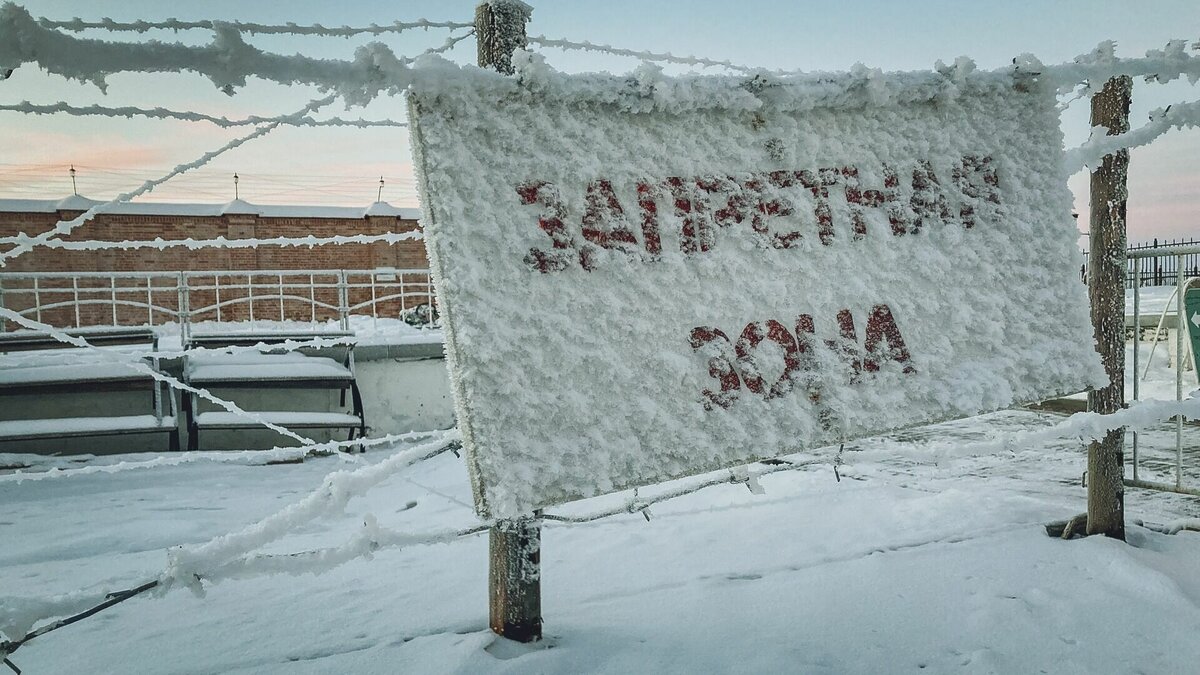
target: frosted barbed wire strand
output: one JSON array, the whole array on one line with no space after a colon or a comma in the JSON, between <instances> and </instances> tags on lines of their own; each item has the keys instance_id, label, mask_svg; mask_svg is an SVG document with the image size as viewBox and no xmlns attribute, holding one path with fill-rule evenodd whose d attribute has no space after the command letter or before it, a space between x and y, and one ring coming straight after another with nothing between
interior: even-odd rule
<instances>
[{"instance_id":1,"label":"frosted barbed wire strand","mask_svg":"<svg viewBox=\"0 0 1200 675\"><path fill-rule=\"evenodd\" d=\"M1067 150L1064 156L1064 165L1070 175L1087 167L1096 167L1105 156L1118 151L1146 145L1167 132L1176 129L1200 127L1200 100L1191 102L1174 104L1164 109L1158 109L1151 113L1149 122L1140 127L1121 134L1107 136L1107 130L1102 127L1093 128L1089 140L1077 147Z\"/></svg>"},{"instance_id":2,"label":"frosted barbed wire strand","mask_svg":"<svg viewBox=\"0 0 1200 675\"><path fill-rule=\"evenodd\" d=\"M186 586L194 586L197 576L203 576L204 571L246 555L268 543L278 540L299 526L333 513L341 513L351 498L365 493L407 467L445 452L451 444L461 440L461 434L455 429L446 432L441 438L400 452L380 462L350 471L339 471L328 474L319 487L300 500L259 521L234 532L213 538L199 545L175 547L169 550L167 567L159 581L168 588L176 582Z\"/></svg>"},{"instance_id":3,"label":"frosted barbed wire strand","mask_svg":"<svg viewBox=\"0 0 1200 675\"><path fill-rule=\"evenodd\" d=\"M240 146L249 141L264 135L278 127L282 122L276 121L263 126L251 133L228 142L216 150L208 152L191 162L177 166L162 177L145 182L137 189L123 194L108 202L94 206L70 221L60 221L52 228L32 238L31 242L0 253L0 267L5 266L8 261L31 250L37 245L68 234L98 214L103 213L120 203L129 201L136 197L151 191L156 187L176 176L204 165L224 153ZM332 102L336 97L332 95L312 101L293 116L302 116Z\"/></svg>"},{"instance_id":4,"label":"frosted barbed wire strand","mask_svg":"<svg viewBox=\"0 0 1200 675\"><path fill-rule=\"evenodd\" d=\"M228 26L241 33L256 35L296 35L330 37L351 37L364 34L377 35L392 33L400 33L417 29L445 28L453 30L474 27L474 23L446 21L432 21L423 18L408 22L398 21L383 25L376 24L360 27L327 27L321 24L300 25L290 22L282 24L266 24L236 21L206 20L183 21L173 18L162 21L148 21L118 22L106 17L98 21L85 21L77 17L70 20L55 20L40 16L37 20L39 25L46 28L79 32L91 29L99 29L114 32L132 32L143 33L153 30L170 30L176 32L190 30L212 30L218 26Z\"/></svg>"},{"instance_id":5,"label":"frosted barbed wire strand","mask_svg":"<svg viewBox=\"0 0 1200 675\"><path fill-rule=\"evenodd\" d=\"M282 537L297 526L327 514L335 507L341 509L356 490L367 489L406 467L442 453L460 439L456 431L448 431L440 440L403 451L379 463L351 472L339 471L328 474L320 487L305 498L240 531L214 538L196 548L205 551L206 558L212 558L223 552L251 546L232 558L244 557L259 546ZM14 641L20 640L39 622L82 612L101 604L112 596L108 588L100 591L78 591L46 598L0 597L0 634ZM167 568L150 585L158 587L158 598L179 586L197 589L197 572L180 566L174 557L187 551L181 546L170 549ZM431 538L418 536L410 544ZM223 560L213 564L214 568L232 560ZM182 581L178 586L171 582Z\"/></svg>"},{"instance_id":6,"label":"frosted barbed wire strand","mask_svg":"<svg viewBox=\"0 0 1200 675\"><path fill-rule=\"evenodd\" d=\"M587 41L577 42L561 39L552 39L542 35L528 37L528 43L544 47L604 53L635 58L645 61L656 61L687 65L698 65L706 67L722 67L735 71L748 74L771 72L761 68L755 68L739 65L726 60L716 60L693 56L677 56L670 53L659 53L619 48L609 45L592 43Z\"/></svg>"},{"instance_id":7,"label":"frosted barbed wire strand","mask_svg":"<svg viewBox=\"0 0 1200 675\"><path fill-rule=\"evenodd\" d=\"M968 457L1011 450L1015 445L1028 445L1075 437L1081 441L1102 439L1109 429L1126 428L1143 431L1153 424L1164 422L1181 413L1188 417L1200 416L1200 398L1186 401L1147 401L1113 414L1079 413L1046 429L1011 433L991 440L972 443L931 442L912 452L913 456ZM348 541L340 546L292 554L267 554L240 559L210 570L211 579L240 578L275 573L301 574L308 573L318 574L360 557L368 557L381 550L392 547L443 542L483 532L494 524L489 521L473 527L419 535L411 535L383 529L369 519L364 528ZM774 474L805 469L834 462L834 458L796 460L770 460L754 463L764 467L753 471L747 466L717 472L709 477L699 476L650 496L640 495L635 491L622 504L602 510L571 515L543 514L541 518L551 524L574 525L583 524L622 514L636 514L654 505L723 484L742 484L754 491L760 478ZM850 456L858 461L894 459L898 456L893 446L876 450L857 450Z\"/></svg>"},{"instance_id":8,"label":"frosted barbed wire strand","mask_svg":"<svg viewBox=\"0 0 1200 675\"><path fill-rule=\"evenodd\" d=\"M189 70L208 76L223 91L244 85L249 75L284 84L305 83L336 91L351 103L364 104L384 92L399 93L412 82L414 71L386 45L374 42L357 49L354 61L317 59L301 55L287 56L266 52L245 43L235 29L216 23L213 43L199 48L176 43L119 43L75 38L41 26L23 9L9 2L0 8L0 70L16 68L24 63L35 63L51 73L104 86L104 76L118 72L178 72ZM1091 54L1080 57L1072 63L1047 66L1028 54L1014 59L1014 65L992 72L1026 76L1039 75L1066 91L1083 81L1097 81L1116 75L1149 76L1164 82L1186 74L1193 81L1200 76L1200 58L1186 54L1186 40L1171 41L1164 50L1150 50L1144 58L1120 59L1111 55L1111 43L1104 43ZM532 39L535 44L625 52L638 58L669 59L679 63L720 66L758 75L764 72L723 61L611 48L604 46L538 37Z\"/></svg>"},{"instance_id":9,"label":"frosted barbed wire strand","mask_svg":"<svg viewBox=\"0 0 1200 675\"><path fill-rule=\"evenodd\" d=\"M311 127L354 127L359 128L382 127L407 127L407 123L390 119L378 120L347 120L337 117L321 120L307 116L296 118L292 115L269 117L257 116L235 119L187 111L178 111L161 108L117 107L107 107L98 105L74 106L62 101L52 104L33 104L27 100L17 104L0 104L0 111L42 115L65 114L76 116L100 116L118 118L146 117L153 119L172 119L194 122L207 122L223 128L278 122L288 126Z\"/></svg>"},{"instance_id":10,"label":"frosted barbed wire strand","mask_svg":"<svg viewBox=\"0 0 1200 675\"><path fill-rule=\"evenodd\" d=\"M1093 51L1075 58L1072 62L1044 66L1034 55L1024 54L1014 59L1014 72L1036 75L1049 82L1062 93L1068 93L1082 82L1092 87L1116 76L1142 77L1150 81L1165 83L1184 76L1194 85L1200 80L1200 57L1189 54L1187 50L1187 40L1170 40L1163 50L1148 50L1145 57L1123 58L1115 56L1115 43L1111 41L1101 42Z\"/></svg>"},{"instance_id":11,"label":"frosted barbed wire strand","mask_svg":"<svg viewBox=\"0 0 1200 675\"><path fill-rule=\"evenodd\" d=\"M486 531L493 523L487 522L473 527L421 535L408 535L380 528L368 522L368 526L342 546L290 554L271 554L231 559L210 569L213 579L236 578L272 573L322 573L359 557L366 557L388 547L449 541ZM1143 431L1151 424L1167 420L1179 414L1189 417L1200 417L1200 398L1184 401L1145 401L1112 414L1078 413L1047 429L1009 434L1005 438L967 444L939 442L954 455L968 456L972 453L1011 449L1013 444L1072 438L1099 440L1110 430L1125 427ZM766 475L805 468L833 460L807 460L800 462L787 462L752 474L744 467L745 479L737 469L720 472L716 478L704 479L683 489L670 489L660 495L641 500L632 499L617 507L603 511L571 516L544 514L542 519L567 525L583 524L606 517L637 512L651 505L696 492L705 488L728 483L743 483L750 486L751 480ZM107 595L80 591L47 599L6 598L6 604L0 604L0 632L14 636L23 635L36 622L85 610L103 600ZM895 458L894 449L875 451L880 459ZM873 453L860 451L852 455L860 460L870 458ZM9 617L5 617L4 606L14 608L23 604L22 611L10 611ZM23 621L14 628L11 616L21 614ZM165 573L159 580L179 578Z\"/></svg>"},{"instance_id":12,"label":"frosted barbed wire strand","mask_svg":"<svg viewBox=\"0 0 1200 675\"><path fill-rule=\"evenodd\" d=\"M204 581L212 583L228 580L245 579L268 575L288 574L293 575L309 574L318 575L329 571L360 558L369 558L379 551L387 549L448 543L489 531L491 525L487 524L416 534L412 534L381 527L375 521L373 517L368 517L362 529L344 543L338 546L289 554L262 554L242 557L211 568L201 575Z\"/></svg>"},{"instance_id":13,"label":"frosted barbed wire strand","mask_svg":"<svg viewBox=\"0 0 1200 675\"><path fill-rule=\"evenodd\" d=\"M232 414L254 422L280 434L298 441L305 445L316 445L315 441L269 421L256 414L242 409L232 402L219 398L202 388L194 387L156 370L139 359L130 361L124 354L102 349L91 344L84 338L67 334L47 324L31 320L8 308L0 307L0 316L16 323L25 328L43 333L61 342L88 349L102 356L105 360L122 365L144 374L177 390L194 394L221 407Z\"/></svg>"},{"instance_id":14,"label":"frosted barbed wire strand","mask_svg":"<svg viewBox=\"0 0 1200 675\"><path fill-rule=\"evenodd\" d=\"M430 48L421 53L422 55L435 54L441 54L446 52L453 48L460 42L476 34L474 28L460 35L456 36L452 35L440 46Z\"/></svg>"},{"instance_id":15,"label":"frosted barbed wire strand","mask_svg":"<svg viewBox=\"0 0 1200 675\"><path fill-rule=\"evenodd\" d=\"M250 466L259 466L274 462L280 462L334 455L347 456L325 448L326 443L294 447L276 447L266 450L207 452L193 451L179 455L163 456L141 461L122 461L114 464L96 465L74 468L53 467L43 471L32 471L18 470L10 474L0 474L0 483L19 483L88 475L124 473L128 471L176 466L198 462L209 462ZM441 432L437 430L388 435L381 437L332 442L342 446L369 447L429 437Z\"/></svg>"},{"instance_id":16,"label":"frosted barbed wire strand","mask_svg":"<svg viewBox=\"0 0 1200 675\"><path fill-rule=\"evenodd\" d=\"M36 236L23 233L14 236L0 237L0 245L14 245L78 251L153 249L162 250L181 246L193 250L207 248L241 249L268 246L293 247L382 243L394 244L400 242L424 239L421 231L400 232L388 232L376 234L336 235L325 237L316 236L231 239L220 237L205 240L183 239L167 239L112 241L98 240L68 241L60 239L38 240Z\"/></svg>"},{"instance_id":17,"label":"frosted barbed wire strand","mask_svg":"<svg viewBox=\"0 0 1200 675\"><path fill-rule=\"evenodd\" d=\"M622 506L589 513L569 515L543 514L542 518L552 522L568 524L582 524L625 513L636 514L656 504L688 495L713 486L725 484L742 484L753 487L759 478L776 473L797 470L821 464L831 464L831 459L815 459L800 461L774 460L782 463L777 464L771 463L761 470L751 471L746 467L723 471L720 475L671 488L661 493L648 497L634 493Z\"/></svg>"},{"instance_id":18,"label":"frosted barbed wire strand","mask_svg":"<svg viewBox=\"0 0 1200 675\"><path fill-rule=\"evenodd\" d=\"M0 72L17 68L24 63L35 63L48 73L94 84L105 90L105 76L121 72L195 72L207 77L221 90L231 93L235 87L244 86L249 75L281 84L309 84L337 92L350 103L365 104L382 92L400 93L412 79L408 64L382 43L374 42L358 47L353 61L313 58L299 54L288 56L264 51L245 42L239 32L225 24L214 24L215 37L207 46L194 46L166 42L126 43L78 38L40 26L26 10L11 3L0 4Z\"/></svg>"}]
</instances>

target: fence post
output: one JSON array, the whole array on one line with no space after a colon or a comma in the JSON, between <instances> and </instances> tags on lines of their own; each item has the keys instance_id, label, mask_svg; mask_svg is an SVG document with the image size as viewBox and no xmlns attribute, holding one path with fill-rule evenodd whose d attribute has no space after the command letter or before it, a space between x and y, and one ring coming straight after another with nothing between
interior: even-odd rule
<instances>
[{"instance_id":1,"label":"fence post","mask_svg":"<svg viewBox=\"0 0 1200 675\"><path fill-rule=\"evenodd\" d=\"M499 521L489 530L489 600L491 629L498 635L520 642L531 642L542 638L540 578L540 554L541 520L535 515L516 519ZM526 26L533 8L519 0L484 0L476 6L475 26L478 49L478 65L485 68L490 67L503 74L513 75L512 57L515 50L527 46Z\"/></svg>"},{"instance_id":2,"label":"fence post","mask_svg":"<svg viewBox=\"0 0 1200 675\"><path fill-rule=\"evenodd\" d=\"M501 73L511 75L514 71L512 60L514 50L527 46L526 24L530 19L532 7L519 0L484 0L477 5L475 19L478 66L483 67L491 67Z\"/></svg>"},{"instance_id":3,"label":"fence post","mask_svg":"<svg viewBox=\"0 0 1200 675\"><path fill-rule=\"evenodd\" d=\"M182 344L186 346L187 341L190 336L190 292L188 286L186 273L181 271L178 276L177 286L178 288L178 298L177 302L178 316Z\"/></svg>"},{"instance_id":4,"label":"fence post","mask_svg":"<svg viewBox=\"0 0 1200 675\"><path fill-rule=\"evenodd\" d=\"M542 638L540 575L541 521L536 515L512 520L500 521L489 530L489 585L490 627L496 634L520 642L531 642Z\"/></svg>"},{"instance_id":5,"label":"fence post","mask_svg":"<svg viewBox=\"0 0 1200 675\"><path fill-rule=\"evenodd\" d=\"M1102 165L1090 174L1090 244L1088 285L1095 339L1110 385L1088 393L1089 410L1103 414L1112 413L1124 407L1124 280L1126 269L1126 217L1128 149L1104 156ZM1124 539L1124 470L1123 451L1124 429L1107 432L1103 441L1091 443L1088 450L1088 509L1087 533ZM1127 75L1109 79L1091 101L1091 125L1105 127L1109 136L1128 132L1132 81Z\"/></svg>"},{"instance_id":6,"label":"fence post","mask_svg":"<svg viewBox=\"0 0 1200 675\"><path fill-rule=\"evenodd\" d=\"M337 280L338 303L339 325L342 331L348 330L349 326L349 290L345 270L339 270Z\"/></svg>"}]
</instances>

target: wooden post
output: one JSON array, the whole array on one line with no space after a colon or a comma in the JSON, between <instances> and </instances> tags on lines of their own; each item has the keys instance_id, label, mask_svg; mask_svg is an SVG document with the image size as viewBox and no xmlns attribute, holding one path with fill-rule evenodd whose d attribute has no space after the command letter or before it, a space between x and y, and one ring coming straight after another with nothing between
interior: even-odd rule
<instances>
[{"instance_id":1,"label":"wooden post","mask_svg":"<svg viewBox=\"0 0 1200 675\"><path fill-rule=\"evenodd\" d=\"M491 629L498 635L520 642L532 642L542 638L540 563L541 520L536 515L498 522L489 530L489 597ZM519 0L485 0L477 5L475 20L479 67L490 67L503 74L513 74L512 56L516 49L525 47L527 43L525 27L533 8Z\"/></svg>"},{"instance_id":2,"label":"wooden post","mask_svg":"<svg viewBox=\"0 0 1200 675\"><path fill-rule=\"evenodd\" d=\"M532 8L519 0L485 0L477 5L475 19L478 62L479 67L491 67L503 74L513 74L512 58L514 51L527 46L526 24L530 19Z\"/></svg>"},{"instance_id":3,"label":"wooden post","mask_svg":"<svg viewBox=\"0 0 1200 675\"><path fill-rule=\"evenodd\" d=\"M1128 150L1121 150L1105 157L1101 166L1092 172L1090 183L1090 244L1088 285L1095 339L1110 385L1088 393L1089 410L1104 414L1116 412L1124 407L1124 359L1125 349L1124 308L1126 264L1126 217ZM1124 485L1123 430L1109 431L1103 441L1091 443L1088 450L1088 496L1087 533L1124 539ZM1091 125L1106 127L1108 136L1128 132L1132 82L1129 76L1112 77L1091 100Z\"/></svg>"},{"instance_id":4,"label":"wooden post","mask_svg":"<svg viewBox=\"0 0 1200 675\"><path fill-rule=\"evenodd\" d=\"M496 634L520 642L532 642L542 638L540 579L540 553L541 521L536 516L518 519L498 522L489 532L490 559L489 566L490 626Z\"/></svg>"}]
</instances>

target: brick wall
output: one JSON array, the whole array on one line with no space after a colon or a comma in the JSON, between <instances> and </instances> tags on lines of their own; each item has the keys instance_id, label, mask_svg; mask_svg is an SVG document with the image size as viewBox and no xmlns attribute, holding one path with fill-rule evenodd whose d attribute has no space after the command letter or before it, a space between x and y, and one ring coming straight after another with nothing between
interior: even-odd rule
<instances>
[{"instance_id":1,"label":"brick wall","mask_svg":"<svg viewBox=\"0 0 1200 675\"><path fill-rule=\"evenodd\" d=\"M0 272L106 272L337 269L373 269L380 268L425 269L428 265L422 240L385 243L293 247L265 246L255 249L185 248L84 251L38 248L9 261ZM419 230L418 222L393 216L372 216L361 218L271 217L248 215L201 216L101 214L63 239L70 241L97 240L101 241L226 238L231 239L375 234ZM42 233L61 221L79 216L78 210L53 213L0 212L0 237ZM112 324L112 304L79 307L80 324ZM74 325L76 307L45 310L41 320L57 325ZM146 309L119 306L117 323L146 323ZM284 313L290 319L311 319L311 303L285 302ZM244 303L223 309L222 320L248 319L250 307ZM83 281L84 297L100 297L110 280ZM256 316L279 316L278 301L255 301ZM379 305L381 315L392 315L417 302L390 301ZM171 293L152 291L154 303L174 310L178 304ZM356 289L350 292L350 304L371 300L370 290ZM193 295L193 306L215 302L215 292L203 292ZM335 305L336 290L317 290L315 299ZM8 293L4 304L12 309L24 309L20 294ZM52 300L69 300L70 282L58 282L61 291ZM233 290L222 292L223 302L238 297ZM41 289L55 287L55 282L42 281ZM330 318L331 312L318 313L318 318ZM215 314L195 319L216 319Z\"/></svg>"}]
</instances>

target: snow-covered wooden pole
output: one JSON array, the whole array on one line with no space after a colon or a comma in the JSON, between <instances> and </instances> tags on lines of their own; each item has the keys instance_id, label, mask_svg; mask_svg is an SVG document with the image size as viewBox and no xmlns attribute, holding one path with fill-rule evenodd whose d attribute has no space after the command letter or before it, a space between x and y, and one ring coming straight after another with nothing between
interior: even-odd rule
<instances>
[{"instance_id":1,"label":"snow-covered wooden pole","mask_svg":"<svg viewBox=\"0 0 1200 675\"><path fill-rule=\"evenodd\" d=\"M532 7L519 0L485 0L476 6L475 26L478 49L478 66L483 67L491 67L503 74L513 74L512 56L516 49L527 47L526 23L531 19Z\"/></svg>"},{"instance_id":2,"label":"snow-covered wooden pole","mask_svg":"<svg viewBox=\"0 0 1200 675\"><path fill-rule=\"evenodd\" d=\"M541 522L535 515L527 518L501 521L489 530L489 587L490 627L499 635L520 642L531 642L542 638L540 579L540 556Z\"/></svg>"},{"instance_id":3,"label":"snow-covered wooden pole","mask_svg":"<svg viewBox=\"0 0 1200 675\"><path fill-rule=\"evenodd\" d=\"M497 634L519 642L531 642L542 638L540 571L541 520L536 513L527 517L500 521L489 530L489 600L491 629ZM519 0L486 0L477 5L475 19L479 66L492 68L504 74L513 74L512 56L515 50L526 46L526 24L530 19L532 8Z\"/></svg>"},{"instance_id":4,"label":"snow-covered wooden pole","mask_svg":"<svg viewBox=\"0 0 1200 675\"><path fill-rule=\"evenodd\" d=\"M1126 217L1128 150L1120 150L1106 156L1090 177L1090 245L1088 285L1095 339L1110 383L1107 387L1091 391L1088 396L1089 410L1101 413L1113 413L1124 407L1124 357L1125 349L1124 310L1126 263ZM1124 539L1124 483L1123 430L1109 431L1102 442L1093 442L1088 449L1088 488L1087 533ZM1093 127L1105 127L1109 136L1128 132L1132 79L1126 75L1108 80L1102 90L1093 96L1091 102L1091 123Z\"/></svg>"}]
</instances>

